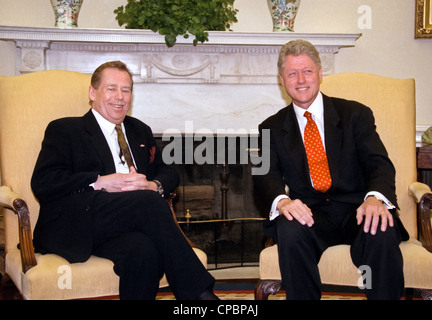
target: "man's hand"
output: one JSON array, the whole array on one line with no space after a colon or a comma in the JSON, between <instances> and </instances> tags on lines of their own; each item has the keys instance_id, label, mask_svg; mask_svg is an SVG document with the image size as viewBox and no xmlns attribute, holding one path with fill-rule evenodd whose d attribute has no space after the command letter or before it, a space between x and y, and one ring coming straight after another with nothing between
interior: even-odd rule
<instances>
[{"instance_id":1,"label":"man's hand","mask_svg":"<svg viewBox=\"0 0 432 320\"><path fill-rule=\"evenodd\" d=\"M368 234L369 230L372 235L375 235L377 230L380 219L381 217L381 231L385 231L387 228L387 226L394 227L393 216L382 202L374 197L368 197L363 203L357 210L357 215L356 215L358 226L364 221L364 232Z\"/></svg>"},{"instance_id":2,"label":"man's hand","mask_svg":"<svg viewBox=\"0 0 432 320\"><path fill-rule=\"evenodd\" d=\"M138 190L150 190L157 191L157 187L155 183L147 180L146 176L143 174L139 174L133 166L128 174L117 173L98 177L98 178L94 185L95 190L99 190L104 189L109 192L118 192Z\"/></svg>"},{"instance_id":3,"label":"man's hand","mask_svg":"<svg viewBox=\"0 0 432 320\"><path fill-rule=\"evenodd\" d=\"M285 198L278 201L277 208L280 214L283 214L287 219L291 221L295 219L303 225L307 225L310 227L315 223L312 216L312 212L308 206L301 201L297 199L293 200Z\"/></svg>"}]
</instances>

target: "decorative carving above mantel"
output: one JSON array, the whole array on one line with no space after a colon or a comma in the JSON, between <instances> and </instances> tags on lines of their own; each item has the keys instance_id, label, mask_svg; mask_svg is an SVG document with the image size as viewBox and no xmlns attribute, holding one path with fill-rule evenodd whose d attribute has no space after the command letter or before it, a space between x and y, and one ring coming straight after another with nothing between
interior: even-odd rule
<instances>
[{"instance_id":1,"label":"decorative carving above mantel","mask_svg":"<svg viewBox=\"0 0 432 320\"><path fill-rule=\"evenodd\" d=\"M332 74L335 68L335 55L341 48L354 46L361 34L329 34L279 33L209 32L209 42L193 46L192 40L179 37L175 46L170 48L165 45L164 37L149 30L111 29L67 29L0 26L0 40L14 41L16 46L16 75L43 70L68 70L91 74L98 65L111 60L121 60L127 64L134 76L134 104L131 113L149 124L157 135L167 129L175 129L182 133L199 130L214 132L220 129L256 129L259 123L269 115L286 105L287 97L279 87L277 67L277 58L281 46L291 40L301 38L309 41L317 47L321 56L324 74Z\"/></svg>"}]
</instances>

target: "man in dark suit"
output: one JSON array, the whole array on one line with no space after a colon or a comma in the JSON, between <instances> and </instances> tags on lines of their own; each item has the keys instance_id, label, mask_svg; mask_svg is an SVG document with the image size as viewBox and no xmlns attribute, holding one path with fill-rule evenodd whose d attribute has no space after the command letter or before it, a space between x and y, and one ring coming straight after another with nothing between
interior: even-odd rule
<instances>
[{"instance_id":1,"label":"man in dark suit","mask_svg":"<svg viewBox=\"0 0 432 320\"><path fill-rule=\"evenodd\" d=\"M204 267L174 221L171 211L164 197L176 188L179 178L174 168L165 164L149 127L141 121L126 115L131 105L133 85L132 75L123 62L116 61L103 64L94 71L89 89L89 97L93 108L82 117L66 118L55 120L48 125L31 182L32 188L40 203L40 213L34 233L34 242L36 250L42 253L56 253L73 263L86 261L92 254L114 261L114 271L120 276L120 299L155 299L161 276L165 273L175 296L179 299L216 299L213 290L214 279ZM131 163L126 163L125 151L121 154L117 140L121 139L114 127L120 124L132 153Z\"/></svg>"},{"instance_id":2,"label":"man in dark suit","mask_svg":"<svg viewBox=\"0 0 432 320\"><path fill-rule=\"evenodd\" d=\"M270 213L265 225L265 233L278 243L279 261L282 278L282 284L286 291L287 299L319 299L321 295L321 284L317 265L324 250L330 246L341 244L350 244L353 263L359 268L364 265L372 281L365 291L368 299L399 299L403 293L404 286L402 257L399 247L400 240L407 240L408 235L396 213L397 203L395 192L395 170L376 131L372 110L358 102L329 97L320 92L320 83L322 79L322 68L318 52L308 41L296 40L288 43L281 50L278 63L280 80L292 100L292 104L265 120L259 127L262 136L264 131L270 134L270 146L261 150L270 150L270 170L266 175L254 176L256 193ZM324 154L322 162L326 167L321 176L326 176L325 171L330 173L324 188L320 187L311 169L316 165L309 162L305 142L307 121L305 111L309 111L318 129L317 135L319 143L323 142Z\"/></svg>"}]
</instances>

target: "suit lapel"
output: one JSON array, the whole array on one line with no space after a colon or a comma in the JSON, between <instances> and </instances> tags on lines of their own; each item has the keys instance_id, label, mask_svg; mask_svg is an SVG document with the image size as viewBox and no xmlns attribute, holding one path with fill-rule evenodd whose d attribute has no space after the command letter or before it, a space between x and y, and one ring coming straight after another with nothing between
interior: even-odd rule
<instances>
[{"instance_id":1,"label":"suit lapel","mask_svg":"<svg viewBox=\"0 0 432 320\"><path fill-rule=\"evenodd\" d=\"M138 130L134 129L134 127L127 116L124 121L125 128L128 142L137 167L137 170L143 173L148 164L150 159L149 154L149 147L148 143L147 138L144 134L139 134Z\"/></svg>"},{"instance_id":2,"label":"suit lapel","mask_svg":"<svg viewBox=\"0 0 432 320\"><path fill-rule=\"evenodd\" d=\"M86 132L88 136L89 142L91 143L103 166L103 173L108 174L116 172L114 161L110 149L103 133L93 114L90 109L88 113L83 116L84 124Z\"/></svg>"},{"instance_id":3,"label":"suit lapel","mask_svg":"<svg viewBox=\"0 0 432 320\"><path fill-rule=\"evenodd\" d=\"M287 107L287 111L286 116L282 124L281 131L282 144L289 158L289 165L299 171L301 177L308 177L309 175L308 167L307 162L307 158L302 137L300 131L295 113L292 104ZM305 179L304 183L311 185L310 179Z\"/></svg>"},{"instance_id":4,"label":"suit lapel","mask_svg":"<svg viewBox=\"0 0 432 320\"><path fill-rule=\"evenodd\" d=\"M323 95L324 109L324 122L325 140L326 152L329 165L330 171L332 178L332 184L335 185L339 177L339 172L341 149L342 137L340 123L341 120L336 110L331 98Z\"/></svg>"}]
</instances>

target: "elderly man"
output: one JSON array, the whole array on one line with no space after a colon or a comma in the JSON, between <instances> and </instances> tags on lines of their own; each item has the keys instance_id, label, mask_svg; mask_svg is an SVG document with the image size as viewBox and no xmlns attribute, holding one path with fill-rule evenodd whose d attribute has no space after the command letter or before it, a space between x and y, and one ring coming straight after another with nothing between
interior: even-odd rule
<instances>
[{"instance_id":1,"label":"elderly man","mask_svg":"<svg viewBox=\"0 0 432 320\"><path fill-rule=\"evenodd\" d=\"M48 125L31 182L32 188L40 203L40 213L34 233L35 249L42 253L56 253L71 262L85 262L92 254L114 261L114 271L120 276L120 299L155 299L161 276L165 273L175 296L179 299L217 299L213 292L214 279L206 270L175 223L169 207L163 197L173 191L178 184L179 178L175 170L164 163L149 127L141 121L126 115L131 105L133 85L132 75L123 62L113 61L104 64L97 68L92 76L89 93L92 109L82 117L57 119Z\"/></svg>"}]
</instances>

